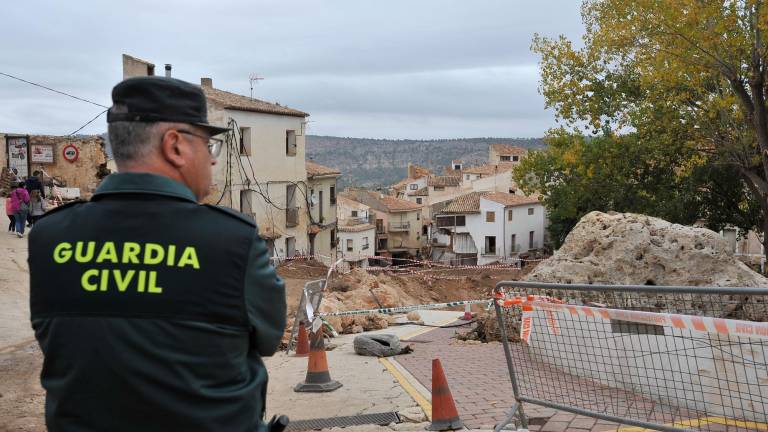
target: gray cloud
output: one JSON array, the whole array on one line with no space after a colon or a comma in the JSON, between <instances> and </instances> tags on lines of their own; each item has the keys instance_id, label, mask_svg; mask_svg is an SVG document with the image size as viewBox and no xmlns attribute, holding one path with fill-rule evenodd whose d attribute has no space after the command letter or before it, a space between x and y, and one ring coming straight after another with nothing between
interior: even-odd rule
<instances>
[{"instance_id":1,"label":"gray cloud","mask_svg":"<svg viewBox=\"0 0 768 432\"><path fill-rule=\"evenodd\" d=\"M538 87L537 57L528 50L534 32L552 36L563 34L576 40L582 31L578 0L515 1L404 1L368 2L348 0L302 1L222 1L214 3L187 0L102 2L93 0L66 3L49 0L4 4L4 39L1 43L3 71L108 105L110 88L121 79L120 55L125 52L156 63L160 73L165 62L174 64L174 76L198 83L201 76L211 76L216 87L248 95L248 76L255 72L266 78L254 88L257 97L298 108L311 113L310 133L331 135L407 138L486 136L539 136L555 123L551 112L545 111ZM62 134L71 132L99 112L98 108L0 76L0 127L1 131ZM83 131L96 134L105 130L105 119L101 119Z\"/></svg>"}]
</instances>

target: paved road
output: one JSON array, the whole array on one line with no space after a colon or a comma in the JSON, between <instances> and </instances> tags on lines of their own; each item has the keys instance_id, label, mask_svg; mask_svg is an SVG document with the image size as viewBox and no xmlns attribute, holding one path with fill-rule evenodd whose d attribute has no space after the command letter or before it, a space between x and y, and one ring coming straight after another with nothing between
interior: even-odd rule
<instances>
[{"instance_id":1,"label":"paved road","mask_svg":"<svg viewBox=\"0 0 768 432\"><path fill-rule=\"evenodd\" d=\"M498 343L470 344L453 339L457 329L450 328L431 331L410 340L416 347L413 354L397 357L396 361L427 389L431 388L431 363L433 358L440 358L461 418L467 427L480 429L491 428L506 417L513 402L512 391L502 345ZM670 423L674 420L700 418L696 414L658 403L619 389L605 387L561 371L532 369L520 345L513 344L513 350L521 386L531 391L526 396L542 399L565 401L600 412L621 412L628 416L636 418L641 415L648 415L649 420L660 423ZM530 430L546 432L577 431L641 430L605 421L526 404L525 411L531 421ZM701 430L716 431L743 431L760 429L728 427L713 423L702 425ZM539 382L559 383L548 388L535 385ZM548 374L545 381L543 374Z\"/></svg>"}]
</instances>

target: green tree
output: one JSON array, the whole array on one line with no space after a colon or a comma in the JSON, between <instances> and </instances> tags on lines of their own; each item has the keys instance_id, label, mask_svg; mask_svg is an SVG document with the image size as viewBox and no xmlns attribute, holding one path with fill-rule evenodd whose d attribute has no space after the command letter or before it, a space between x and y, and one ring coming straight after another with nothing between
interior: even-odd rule
<instances>
[{"instance_id":1,"label":"green tree","mask_svg":"<svg viewBox=\"0 0 768 432\"><path fill-rule=\"evenodd\" d=\"M697 220L697 208L702 207L694 202L698 196L691 181L693 172L700 168L687 166L691 160L691 150L679 145L664 145L642 140L637 133L616 136L608 134L590 138L560 130L553 133L548 139L549 146L547 150L531 153L515 172L516 181L527 194L537 191L543 194L544 204L548 209L550 221L549 231L556 247L561 245L566 236L581 217L593 210L641 213L657 216L673 222L689 224Z\"/></svg>"},{"instance_id":2,"label":"green tree","mask_svg":"<svg viewBox=\"0 0 768 432\"><path fill-rule=\"evenodd\" d=\"M762 0L584 0L581 13L586 29L582 47L577 48L564 37L549 39L535 36L532 49L541 55L541 89L548 107L554 108L559 119L575 131L632 131L638 135L638 142L647 144L653 140L694 150L688 162L681 164L683 184L702 196L693 202L711 224L733 223L744 227L752 220L756 229L763 234L764 245L768 246L768 125L766 99L768 92L768 11ZM716 191L725 192L730 209L711 199ZM729 195L723 186L734 187Z\"/></svg>"}]
</instances>

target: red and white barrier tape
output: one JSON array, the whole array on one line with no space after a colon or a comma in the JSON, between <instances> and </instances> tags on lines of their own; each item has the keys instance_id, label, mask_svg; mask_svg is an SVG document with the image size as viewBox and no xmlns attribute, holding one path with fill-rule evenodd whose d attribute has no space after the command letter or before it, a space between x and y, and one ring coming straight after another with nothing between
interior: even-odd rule
<instances>
[{"instance_id":1,"label":"red and white barrier tape","mask_svg":"<svg viewBox=\"0 0 768 432\"><path fill-rule=\"evenodd\" d=\"M596 307L564 304L559 301L553 303L554 298L540 297L530 301L519 298L515 299L497 300L502 306L523 305L523 323L521 330L521 339L527 342L529 337L533 317L530 313L535 310L545 311L547 327L550 333L556 335L560 335L560 325L554 313L568 314L572 317L581 317L604 321L617 320L643 324L656 325L678 329L718 334L726 336L747 337L768 340L768 322L757 322L689 315L602 308Z\"/></svg>"}]
</instances>

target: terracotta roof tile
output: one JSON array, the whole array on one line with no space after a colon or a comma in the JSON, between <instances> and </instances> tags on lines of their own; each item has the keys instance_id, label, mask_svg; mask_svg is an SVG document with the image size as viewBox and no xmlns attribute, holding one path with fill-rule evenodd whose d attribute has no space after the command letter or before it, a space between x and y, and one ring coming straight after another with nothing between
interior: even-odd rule
<instances>
[{"instance_id":1,"label":"terracotta roof tile","mask_svg":"<svg viewBox=\"0 0 768 432\"><path fill-rule=\"evenodd\" d=\"M358 225L338 226L338 231L343 232L360 232L370 230L374 230L376 226L369 224L360 224Z\"/></svg>"},{"instance_id":2,"label":"terracotta roof tile","mask_svg":"<svg viewBox=\"0 0 768 432\"><path fill-rule=\"evenodd\" d=\"M480 208L480 197L487 193L483 192L473 192L460 196L450 201L439 213L455 213L459 214L468 213L478 213Z\"/></svg>"},{"instance_id":3,"label":"terracotta roof tile","mask_svg":"<svg viewBox=\"0 0 768 432\"><path fill-rule=\"evenodd\" d=\"M523 156L527 154L528 150L525 148L510 145L506 144L491 144L491 149L500 155L516 155Z\"/></svg>"},{"instance_id":4,"label":"terracotta roof tile","mask_svg":"<svg viewBox=\"0 0 768 432\"><path fill-rule=\"evenodd\" d=\"M428 180L428 186L449 187L458 187L461 182L461 178L458 176L445 175L443 176L430 176Z\"/></svg>"},{"instance_id":5,"label":"terracotta roof tile","mask_svg":"<svg viewBox=\"0 0 768 432\"><path fill-rule=\"evenodd\" d=\"M277 104L271 103L210 87L200 86L209 101L221 106L226 109L257 112L271 114L284 115L298 117L306 117L310 115L301 111Z\"/></svg>"},{"instance_id":6,"label":"terracotta roof tile","mask_svg":"<svg viewBox=\"0 0 768 432\"><path fill-rule=\"evenodd\" d=\"M307 161L305 162L307 174L309 178L323 176L339 176L341 173L337 170L333 168L326 167L311 161Z\"/></svg>"},{"instance_id":7,"label":"terracotta roof tile","mask_svg":"<svg viewBox=\"0 0 768 432\"><path fill-rule=\"evenodd\" d=\"M540 204L540 197L538 194L529 196L523 196L514 194L499 192L489 193L483 195L483 198L496 202L505 206L512 206L536 204Z\"/></svg>"},{"instance_id":8,"label":"terracotta roof tile","mask_svg":"<svg viewBox=\"0 0 768 432\"><path fill-rule=\"evenodd\" d=\"M393 212L402 211L406 211L417 210L421 209L421 205L409 201L388 196L380 197L377 198L388 210Z\"/></svg>"}]
</instances>

